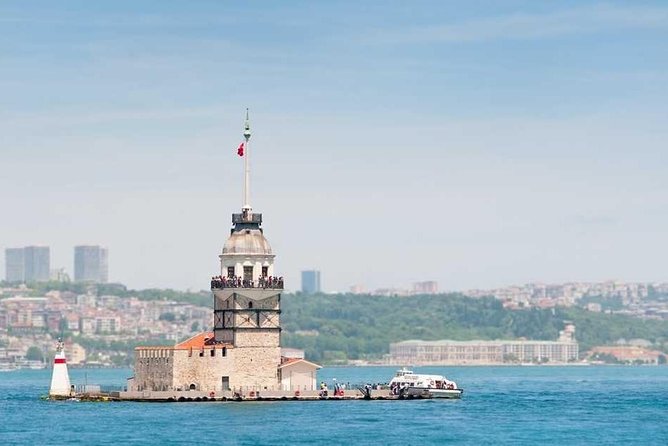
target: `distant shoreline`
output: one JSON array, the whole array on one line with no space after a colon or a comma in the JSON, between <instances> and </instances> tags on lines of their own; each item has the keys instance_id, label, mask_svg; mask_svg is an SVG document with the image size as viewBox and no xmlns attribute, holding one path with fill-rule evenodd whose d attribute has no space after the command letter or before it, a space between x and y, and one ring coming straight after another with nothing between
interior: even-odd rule
<instances>
[{"instance_id":1,"label":"distant shoreline","mask_svg":"<svg viewBox=\"0 0 668 446\"><path fill-rule=\"evenodd\" d=\"M513 364L509 363L466 364L461 364L451 363L445 364L441 363L431 364L379 364L375 363L361 364L326 364L322 367L331 368L362 367L580 367L587 366L594 367L596 366L631 367L645 366L650 367L659 367L664 364L613 364L593 362L580 362L576 363L546 363L542 364L524 363Z\"/></svg>"},{"instance_id":2,"label":"distant shoreline","mask_svg":"<svg viewBox=\"0 0 668 446\"><path fill-rule=\"evenodd\" d=\"M582 362L577 363L530 364L532 363L516 364L499 363L479 364L376 364L325 364L322 368L345 368L354 367L361 368L400 367L416 368L421 367L470 367L474 368L495 367L657 367L666 366L666 364L611 364L591 362L582 363ZM132 369L132 366L89 366L69 365L70 370L111 370ZM4 369L0 369L0 373L33 370L50 370L52 367L46 366L42 368L31 368L27 367L23 368Z\"/></svg>"}]
</instances>

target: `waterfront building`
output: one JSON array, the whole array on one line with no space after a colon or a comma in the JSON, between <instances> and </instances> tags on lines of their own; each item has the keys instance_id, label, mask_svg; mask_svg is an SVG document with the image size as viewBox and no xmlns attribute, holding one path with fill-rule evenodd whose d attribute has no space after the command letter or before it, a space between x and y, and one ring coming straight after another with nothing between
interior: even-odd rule
<instances>
[{"instance_id":1,"label":"waterfront building","mask_svg":"<svg viewBox=\"0 0 668 446\"><path fill-rule=\"evenodd\" d=\"M238 154L245 157L242 213L232 213L232 228L219 256L220 272L210 280L213 297L213 331L201 333L172 347L138 347L135 351L135 376L129 380L128 389L133 391L194 390L212 392L306 391L316 390L316 371L321 367L303 359L303 352L296 358L288 357L290 350L281 351L281 294L284 288L284 279L273 270L275 256L262 228L262 214L253 212L250 202L249 140L251 135L247 114L244 133L245 143L238 148Z\"/></svg>"},{"instance_id":2,"label":"waterfront building","mask_svg":"<svg viewBox=\"0 0 668 446\"><path fill-rule=\"evenodd\" d=\"M390 344L390 363L397 364L428 365L455 364L485 364L510 363L566 363L578 360L579 354L579 347L574 337L576 327L566 320L564 329L560 331L558 341L526 340L497 340L489 341L481 340L463 341L445 340L433 341L411 340Z\"/></svg>"},{"instance_id":3,"label":"waterfront building","mask_svg":"<svg viewBox=\"0 0 668 446\"><path fill-rule=\"evenodd\" d=\"M108 282L108 250L98 245L82 245L74 247L74 281L81 282L104 283Z\"/></svg>"},{"instance_id":4,"label":"waterfront building","mask_svg":"<svg viewBox=\"0 0 668 446\"><path fill-rule=\"evenodd\" d=\"M316 270L306 270L301 272L301 291L306 294L313 294L321 292L321 276L320 271Z\"/></svg>"},{"instance_id":5,"label":"waterfront building","mask_svg":"<svg viewBox=\"0 0 668 446\"><path fill-rule=\"evenodd\" d=\"M390 344L390 363L395 364L428 365L468 365L498 364L507 362L530 363L534 362L557 363L566 363L578 360L578 344L574 342L553 341L505 340L486 341L482 340L464 341L445 340L433 341L409 340Z\"/></svg>"},{"instance_id":6,"label":"waterfront building","mask_svg":"<svg viewBox=\"0 0 668 446\"><path fill-rule=\"evenodd\" d=\"M616 361L621 363L636 364L648 364L657 365L666 363L667 355L663 352L645 347L632 345L616 345L612 346L598 346L593 348L589 353L590 359L599 360L603 357L614 357Z\"/></svg>"},{"instance_id":7,"label":"waterfront building","mask_svg":"<svg viewBox=\"0 0 668 446\"><path fill-rule=\"evenodd\" d=\"M5 277L8 282L24 282L24 248L7 248L5 251L5 264L6 272Z\"/></svg>"}]
</instances>

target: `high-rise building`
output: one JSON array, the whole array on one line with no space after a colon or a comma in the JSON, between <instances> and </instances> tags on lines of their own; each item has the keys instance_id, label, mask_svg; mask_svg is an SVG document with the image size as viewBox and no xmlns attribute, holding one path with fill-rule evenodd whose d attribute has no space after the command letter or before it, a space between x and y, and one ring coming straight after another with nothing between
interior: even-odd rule
<instances>
[{"instance_id":1,"label":"high-rise building","mask_svg":"<svg viewBox=\"0 0 668 446\"><path fill-rule=\"evenodd\" d=\"M108 249L95 245L81 245L74 248L75 263L74 268L74 280L77 282L83 282L106 283L108 280Z\"/></svg>"},{"instance_id":2,"label":"high-rise building","mask_svg":"<svg viewBox=\"0 0 668 446\"><path fill-rule=\"evenodd\" d=\"M301 281L302 285L301 289L303 293L312 294L321 292L321 282L320 271L316 270L307 270L301 272Z\"/></svg>"},{"instance_id":3,"label":"high-rise building","mask_svg":"<svg viewBox=\"0 0 668 446\"><path fill-rule=\"evenodd\" d=\"M49 247L43 246L28 246L24 248L24 282L35 282L48 281L50 276L50 251Z\"/></svg>"},{"instance_id":4,"label":"high-rise building","mask_svg":"<svg viewBox=\"0 0 668 446\"><path fill-rule=\"evenodd\" d=\"M5 277L8 282L24 282L24 248L7 248L5 251L5 262L6 272Z\"/></svg>"}]
</instances>

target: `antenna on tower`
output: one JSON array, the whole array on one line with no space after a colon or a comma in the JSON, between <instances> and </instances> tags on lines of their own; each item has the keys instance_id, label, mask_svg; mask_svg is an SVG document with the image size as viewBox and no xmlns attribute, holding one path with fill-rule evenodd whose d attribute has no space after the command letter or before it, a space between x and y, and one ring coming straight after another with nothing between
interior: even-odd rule
<instances>
[{"instance_id":1,"label":"antenna on tower","mask_svg":"<svg viewBox=\"0 0 668 446\"><path fill-rule=\"evenodd\" d=\"M244 192L242 212L245 218L250 218L251 211L252 209L250 203L250 175L249 154L250 156L249 147L249 141L251 134L249 116L249 109L246 107L246 116L243 135L245 139L244 152Z\"/></svg>"}]
</instances>

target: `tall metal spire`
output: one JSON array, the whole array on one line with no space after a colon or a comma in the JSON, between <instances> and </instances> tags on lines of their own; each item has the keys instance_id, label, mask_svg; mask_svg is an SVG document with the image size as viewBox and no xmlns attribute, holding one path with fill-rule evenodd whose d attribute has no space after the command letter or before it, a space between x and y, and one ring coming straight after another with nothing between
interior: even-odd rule
<instances>
[{"instance_id":1,"label":"tall metal spire","mask_svg":"<svg viewBox=\"0 0 668 446\"><path fill-rule=\"evenodd\" d=\"M245 140L244 151L244 190L243 205L242 209L245 215L246 214L250 213L252 209L250 203L250 174L249 157L250 153L249 148L249 140L251 136L249 116L249 112L247 107L246 112L246 116L243 137L244 135Z\"/></svg>"}]
</instances>

